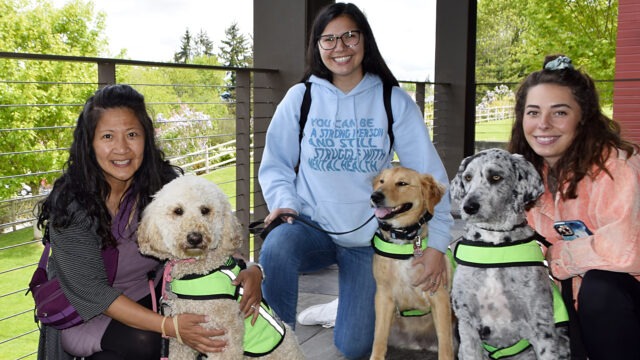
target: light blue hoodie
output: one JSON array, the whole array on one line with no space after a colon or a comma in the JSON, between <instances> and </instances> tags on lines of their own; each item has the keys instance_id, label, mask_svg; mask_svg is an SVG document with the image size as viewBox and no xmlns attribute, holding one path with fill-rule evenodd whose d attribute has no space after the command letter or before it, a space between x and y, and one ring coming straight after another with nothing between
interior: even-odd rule
<instances>
[{"instance_id":1,"label":"light blue hoodie","mask_svg":"<svg viewBox=\"0 0 640 360\"><path fill-rule=\"evenodd\" d=\"M370 203L373 178L383 169L391 166L392 155L389 151L388 123L383 101L383 83L377 75L366 74L360 83L346 95L328 81L314 76L310 77L312 101L302 141L299 143L300 125L300 109L305 89L304 83L296 84L289 90L276 110L266 135L266 144L259 172L259 179L263 194L270 211L279 208L290 208L309 216L325 230L336 232L352 230L365 222L374 213ZM449 181L444 167L431 141L420 110L408 94L395 86L392 92L394 147L402 165L430 175L448 188ZM444 253L451 240L450 229L454 221L450 213L449 191L436 207L434 217L429 223L429 246ZM368 246L377 227L377 221L373 220L359 231L343 235L334 235L333 239L339 245L347 247ZM300 160L298 174L294 169Z\"/></svg>"}]
</instances>

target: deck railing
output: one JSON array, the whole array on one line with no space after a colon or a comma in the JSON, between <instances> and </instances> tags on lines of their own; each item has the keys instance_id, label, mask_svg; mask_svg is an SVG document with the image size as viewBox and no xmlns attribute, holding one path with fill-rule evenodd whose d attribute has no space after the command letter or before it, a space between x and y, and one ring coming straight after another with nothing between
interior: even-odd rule
<instances>
[{"instance_id":1,"label":"deck railing","mask_svg":"<svg viewBox=\"0 0 640 360\"><path fill-rule=\"evenodd\" d=\"M38 332L33 320L33 303L30 297L25 297L26 285L40 255L39 232L32 227L35 203L46 196L46 186L39 187L41 179L55 179L61 172L77 116L86 98L100 86L117 83L128 83L143 93L158 131L157 138L169 159L189 172L206 175L227 170L233 173L230 180L219 183L231 199L245 232L244 254L256 259L261 246L259 239L249 235L247 225L256 217L264 216L265 209L255 171L259 165L264 140L265 130L278 102L271 87L256 87L251 81L256 74L279 75L276 69L236 68L208 65L164 63L117 59L7 53L0 52L0 69L7 62L18 63L23 71L28 71L31 63L84 64L77 78L53 78L41 73L37 81L22 79L18 73L12 78L0 73L0 143L9 138L25 139L19 148L0 149L0 162L16 163L15 169L0 173L0 186L11 188L14 195L0 199L0 354L7 359L35 359ZM513 92L518 84L477 84L476 149L492 146L501 146L508 138L512 117ZM439 87L446 90L447 84L401 81L401 85L412 95L423 113L432 136L440 133L434 125L434 93ZM42 95L31 96L25 104L6 100L9 93L31 93ZM7 111L22 116L24 123L10 125L4 115ZM230 71L235 73L237 81L233 87L222 81ZM23 182L32 192L17 196L23 189ZM54 160L40 164L43 153ZM68 139L53 144L49 139ZM50 117L57 119L54 123L44 121ZM78 94L70 99L62 94Z\"/></svg>"},{"instance_id":2,"label":"deck railing","mask_svg":"<svg viewBox=\"0 0 640 360\"><path fill-rule=\"evenodd\" d=\"M203 174L222 169L232 170L233 178L226 184L220 184L235 205L236 214L244 226L246 240L243 252L252 258L256 258L261 244L248 233L246 227L252 219L256 201L263 203L254 170L261 159L254 159L255 143L263 143L264 131L254 131L255 128L265 129L267 125L255 126L257 122L269 122L277 102L270 87L257 88L251 81L255 74L277 75L278 71L273 69L239 68L208 65L164 63L131 60L0 52L0 65L17 64L24 71L39 67L34 64L52 63L58 66L81 64L78 76L62 79L43 73L34 80L27 80L19 74L0 76L0 138L25 138L20 148L0 149L0 160L31 165L0 173L0 186L11 187L13 196L0 200L0 315L0 351L6 359L35 359L38 332L33 320L31 296L24 296L29 278L35 268L41 249L38 238L40 234L33 226L35 204L46 196L47 186L39 186L42 179L52 180L59 176L71 141L75 120L87 97L101 86L118 83L128 83L143 93L158 131L158 140L169 159L189 172ZM402 82L408 91L413 93L419 106L426 110L425 121L433 125L433 106L425 103L425 93L433 94L433 84L421 82ZM25 103L16 103L2 96L2 92L34 93ZM24 121L16 125L3 111L21 114ZM235 72L236 84L230 85L223 82L229 72ZM58 100L61 94L78 93L77 97ZM20 197L23 182L31 190ZM40 164L43 154L47 155L48 161ZM53 143L50 139L68 139ZM255 142L254 137L261 137L262 141ZM22 234L17 241L12 236ZM165 82L168 78L180 81Z\"/></svg>"}]
</instances>

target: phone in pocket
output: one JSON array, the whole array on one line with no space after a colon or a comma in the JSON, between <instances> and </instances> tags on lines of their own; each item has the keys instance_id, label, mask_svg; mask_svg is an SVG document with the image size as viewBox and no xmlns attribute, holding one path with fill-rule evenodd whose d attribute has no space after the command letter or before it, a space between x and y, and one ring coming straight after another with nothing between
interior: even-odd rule
<instances>
[{"instance_id":1,"label":"phone in pocket","mask_svg":"<svg viewBox=\"0 0 640 360\"><path fill-rule=\"evenodd\" d=\"M554 227L556 231L562 236L564 240L573 240L582 237L586 237L593 234L584 223L580 220L568 220L566 221L558 221L554 223Z\"/></svg>"}]
</instances>

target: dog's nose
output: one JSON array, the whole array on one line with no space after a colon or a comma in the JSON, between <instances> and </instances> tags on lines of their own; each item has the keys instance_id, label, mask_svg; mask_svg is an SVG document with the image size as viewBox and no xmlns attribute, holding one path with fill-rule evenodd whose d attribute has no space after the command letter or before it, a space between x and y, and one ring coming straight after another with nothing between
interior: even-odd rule
<instances>
[{"instance_id":1,"label":"dog's nose","mask_svg":"<svg viewBox=\"0 0 640 360\"><path fill-rule=\"evenodd\" d=\"M203 241L202 233L192 232L187 235L187 240L188 244L195 247L200 245Z\"/></svg>"},{"instance_id":2,"label":"dog's nose","mask_svg":"<svg viewBox=\"0 0 640 360\"><path fill-rule=\"evenodd\" d=\"M382 202L383 201L385 197L383 193L379 191L376 191L371 194L371 201L376 204L378 204Z\"/></svg>"},{"instance_id":3,"label":"dog's nose","mask_svg":"<svg viewBox=\"0 0 640 360\"><path fill-rule=\"evenodd\" d=\"M472 215L476 214L479 210L480 206L479 202L474 199L468 199L463 205L463 209L467 214Z\"/></svg>"}]
</instances>

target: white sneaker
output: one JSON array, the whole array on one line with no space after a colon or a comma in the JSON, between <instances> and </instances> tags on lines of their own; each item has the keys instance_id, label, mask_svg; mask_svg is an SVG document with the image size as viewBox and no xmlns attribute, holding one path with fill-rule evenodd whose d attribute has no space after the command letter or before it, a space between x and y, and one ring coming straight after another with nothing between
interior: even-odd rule
<instances>
[{"instance_id":1,"label":"white sneaker","mask_svg":"<svg viewBox=\"0 0 640 360\"><path fill-rule=\"evenodd\" d=\"M302 325L321 325L326 328L331 328L335 326L336 316L337 316L338 298L328 303L311 306L299 313L296 320Z\"/></svg>"}]
</instances>

